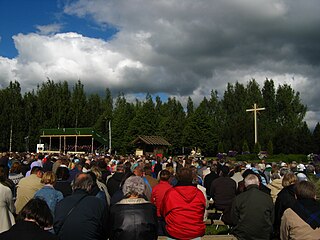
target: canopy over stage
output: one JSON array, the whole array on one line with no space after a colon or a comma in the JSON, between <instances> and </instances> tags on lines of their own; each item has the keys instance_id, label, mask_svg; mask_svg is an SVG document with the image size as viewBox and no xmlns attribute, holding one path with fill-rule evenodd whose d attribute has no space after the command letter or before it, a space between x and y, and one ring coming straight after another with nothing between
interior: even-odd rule
<instances>
[{"instance_id":1,"label":"canopy over stage","mask_svg":"<svg viewBox=\"0 0 320 240\"><path fill-rule=\"evenodd\" d=\"M163 154L171 144L162 137L160 136L151 136L139 135L133 142L132 140L132 144L136 147L136 151L135 155L149 155L162 156Z\"/></svg>"},{"instance_id":2,"label":"canopy over stage","mask_svg":"<svg viewBox=\"0 0 320 240\"><path fill-rule=\"evenodd\" d=\"M103 147L103 150L108 143L107 138L92 128L59 128L57 129L41 129L40 138L40 143L44 144L44 148L43 152L65 152L63 153L72 152L82 152L86 153L90 152L92 153Z\"/></svg>"}]
</instances>

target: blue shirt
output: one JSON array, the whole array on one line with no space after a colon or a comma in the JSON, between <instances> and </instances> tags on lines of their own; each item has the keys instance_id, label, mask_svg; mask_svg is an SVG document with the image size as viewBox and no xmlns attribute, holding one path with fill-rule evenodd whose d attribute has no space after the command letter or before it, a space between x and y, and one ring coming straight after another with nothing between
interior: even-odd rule
<instances>
[{"instance_id":1,"label":"blue shirt","mask_svg":"<svg viewBox=\"0 0 320 240\"><path fill-rule=\"evenodd\" d=\"M52 215L54 215L55 208L57 203L63 199L63 195L60 191L56 190L51 186L46 185L35 193L34 197L40 198L44 200L48 205L51 211Z\"/></svg>"}]
</instances>

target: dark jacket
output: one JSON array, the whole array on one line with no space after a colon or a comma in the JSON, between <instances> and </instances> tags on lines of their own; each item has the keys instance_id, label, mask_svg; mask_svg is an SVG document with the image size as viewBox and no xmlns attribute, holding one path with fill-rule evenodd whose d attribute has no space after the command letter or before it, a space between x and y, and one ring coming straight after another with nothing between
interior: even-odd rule
<instances>
[{"instance_id":1,"label":"dark jacket","mask_svg":"<svg viewBox=\"0 0 320 240\"><path fill-rule=\"evenodd\" d=\"M112 175L113 176L109 178L107 183L107 187L110 197L112 197L115 192L120 189L120 184L124 177L124 173L122 172L116 172Z\"/></svg>"},{"instance_id":2,"label":"dark jacket","mask_svg":"<svg viewBox=\"0 0 320 240\"><path fill-rule=\"evenodd\" d=\"M58 236L52 234L40 228L36 223L28 221L21 221L19 222L18 222L14 225L7 231L0 234L0 239L3 240L15 240L19 239L28 240L36 240L34 239L41 240L59 240Z\"/></svg>"},{"instance_id":3,"label":"dark jacket","mask_svg":"<svg viewBox=\"0 0 320 240\"><path fill-rule=\"evenodd\" d=\"M57 204L55 211L54 224L54 230L61 240L77 239L78 240L98 240L107 239L109 231L108 212L108 208L106 202L94 196L90 196L83 190L76 190L72 195L65 198ZM74 209L69 216L65 219L66 216L72 208L82 197L84 197Z\"/></svg>"},{"instance_id":4,"label":"dark jacket","mask_svg":"<svg viewBox=\"0 0 320 240\"><path fill-rule=\"evenodd\" d=\"M223 210L229 207L231 207L232 202L236 195L236 188L237 190L236 182L232 179L230 177L226 177L220 176L220 177L214 180L211 185L210 191L210 195L213 199L215 208L220 209L218 210Z\"/></svg>"},{"instance_id":5,"label":"dark jacket","mask_svg":"<svg viewBox=\"0 0 320 240\"><path fill-rule=\"evenodd\" d=\"M206 192L207 196L212 197L210 194L210 190L212 182L220 176L215 172L211 171L210 173L205 176L204 181L204 187L206 188Z\"/></svg>"},{"instance_id":6,"label":"dark jacket","mask_svg":"<svg viewBox=\"0 0 320 240\"><path fill-rule=\"evenodd\" d=\"M117 204L111 207L110 216L112 229L110 239L113 240L137 240L135 239L144 240L148 240L157 239L157 219L155 206L149 202L141 198L136 199L123 199Z\"/></svg>"},{"instance_id":7,"label":"dark jacket","mask_svg":"<svg viewBox=\"0 0 320 240\"><path fill-rule=\"evenodd\" d=\"M275 235L278 236L279 234L281 222L281 218L284 212L287 208L293 208L296 202L295 193L295 185L292 185L285 187L278 193L277 198L275 204L275 218L274 227Z\"/></svg>"},{"instance_id":8,"label":"dark jacket","mask_svg":"<svg viewBox=\"0 0 320 240\"><path fill-rule=\"evenodd\" d=\"M247 190L236 197L233 202L231 212L232 217L234 226L232 233L240 240L269 240L272 232L272 226L274 218L274 207L273 202L271 196L259 190L257 185L248 185Z\"/></svg>"},{"instance_id":9,"label":"dark jacket","mask_svg":"<svg viewBox=\"0 0 320 240\"><path fill-rule=\"evenodd\" d=\"M70 182L66 180L58 180L54 186L55 189L61 192L62 192L63 196L66 197L72 194L72 190Z\"/></svg>"}]
</instances>

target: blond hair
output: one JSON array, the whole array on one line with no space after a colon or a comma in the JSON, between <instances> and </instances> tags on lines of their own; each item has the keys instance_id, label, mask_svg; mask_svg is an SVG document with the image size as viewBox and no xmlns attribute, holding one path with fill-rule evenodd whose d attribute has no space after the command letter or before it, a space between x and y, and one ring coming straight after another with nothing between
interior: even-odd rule
<instances>
[{"instance_id":1,"label":"blond hair","mask_svg":"<svg viewBox=\"0 0 320 240\"><path fill-rule=\"evenodd\" d=\"M283 177L282 182L282 186L285 187L289 186L293 184L296 184L298 181L298 179L296 175L292 172L290 172L286 173Z\"/></svg>"},{"instance_id":2,"label":"blond hair","mask_svg":"<svg viewBox=\"0 0 320 240\"><path fill-rule=\"evenodd\" d=\"M47 171L49 172L45 172L42 177L41 182L41 183L46 184L52 184L52 185L56 183L56 179L57 179L55 174L51 171Z\"/></svg>"}]
</instances>

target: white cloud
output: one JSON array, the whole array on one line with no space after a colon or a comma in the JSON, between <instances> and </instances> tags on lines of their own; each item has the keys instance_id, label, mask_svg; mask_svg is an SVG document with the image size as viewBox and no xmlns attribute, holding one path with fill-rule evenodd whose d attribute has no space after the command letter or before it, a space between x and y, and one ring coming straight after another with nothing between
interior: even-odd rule
<instances>
[{"instance_id":1,"label":"white cloud","mask_svg":"<svg viewBox=\"0 0 320 240\"><path fill-rule=\"evenodd\" d=\"M13 69L4 71L6 76L19 80L22 86L31 88L48 77L56 81L62 80L75 81L79 79L85 84L86 89L102 90L107 86L115 92L124 92L129 94L163 92L170 96L175 96L185 102L189 94L197 103L213 89L217 89L221 97L228 82L233 83L237 81L245 83L253 77L262 85L266 78L272 78L276 84L288 83L297 91L301 91L301 97L311 110L318 113L320 97L317 83L320 73L320 51L319 46L320 34L318 30L320 23L320 6L317 0L312 0L305 2L286 0L229 0L160 0L156 1L136 0L125 1L121 0L80 0L72 2L64 8L65 13L83 18L89 17L95 20L97 24L104 26L116 26L119 31L111 40L107 41L87 37L77 33L55 33L61 31L60 26L38 26L39 33L14 35L14 40L19 54L15 60L0 58L0 66L6 66ZM4 84L6 80L2 76L0 84Z\"/></svg>"}]
</instances>

